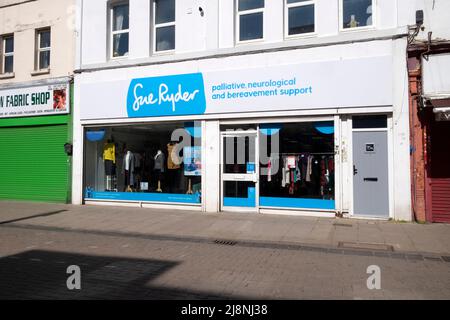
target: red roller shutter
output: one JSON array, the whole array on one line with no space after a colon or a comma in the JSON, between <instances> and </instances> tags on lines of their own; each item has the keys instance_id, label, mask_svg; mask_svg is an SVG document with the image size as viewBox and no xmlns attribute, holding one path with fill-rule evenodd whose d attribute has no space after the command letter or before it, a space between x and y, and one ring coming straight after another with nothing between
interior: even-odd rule
<instances>
[{"instance_id":1,"label":"red roller shutter","mask_svg":"<svg viewBox=\"0 0 450 320\"><path fill-rule=\"evenodd\" d=\"M433 222L441 222L450 223L450 122L444 121L436 121L432 124L431 137L431 145L430 164L431 168L430 172L431 192L431 214Z\"/></svg>"}]
</instances>

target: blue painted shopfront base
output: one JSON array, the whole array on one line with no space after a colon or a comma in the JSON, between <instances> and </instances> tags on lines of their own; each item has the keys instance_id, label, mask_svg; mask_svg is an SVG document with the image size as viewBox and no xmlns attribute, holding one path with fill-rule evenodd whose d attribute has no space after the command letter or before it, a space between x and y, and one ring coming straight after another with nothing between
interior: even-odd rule
<instances>
[{"instance_id":1,"label":"blue painted shopfront base","mask_svg":"<svg viewBox=\"0 0 450 320\"><path fill-rule=\"evenodd\" d=\"M86 200L105 200L128 201L157 202L175 203L196 204L201 204L201 199L200 194L189 195L185 194L177 194L155 193L126 192L101 192L91 191L86 193Z\"/></svg>"},{"instance_id":2,"label":"blue painted shopfront base","mask_svg":"<svg viewBox=\"0 0 450 320\"><path fill-rule=\"evenodd\" d=\"M247 198L233 198L225 197L224 200L224 206L227 207L238 207L255 208L256 204L254 200Z\"/></svg>"},{"instance_id":3,"label":"blue painted shopfront base","mask_svg":"<svg viewBox=\"0 0 450 320\"><path fill-rule=\"evenodd\" d=\"M255 208L256 206L256 189L253 187L248 187L248 198L244 198L224 197L224 206L227 207L236 207Z\"/></svg>"},{"instance_id":4,"label":"blue painted shopfront base","mask_svg":"<svg viewBox=\"0 0 450 320\"><path fill-rule=\"evenodd\" d=\"M335 200L310 199L302 198L288 198L266 197L260 197L260 207L272 207L287 208L310 209L335 210Z\"/></svg>"}]
</instances>

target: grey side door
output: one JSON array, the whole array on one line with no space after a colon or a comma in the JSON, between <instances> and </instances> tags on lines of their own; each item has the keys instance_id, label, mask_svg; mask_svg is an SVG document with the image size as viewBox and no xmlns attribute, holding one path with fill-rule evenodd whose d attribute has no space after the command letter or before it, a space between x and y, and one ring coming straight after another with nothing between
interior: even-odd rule
<instances>
[{"instance_id":1,"label":"grey side door","mask_svg":"<svg viewBox=\"0 0 450 320\"><path fill-rule=\"evenodd\" d=\"M357 216L363 216L385 218L389 218L389 190L388 157L388 135L387 131L354 131L353 134L353 178L354 200L353 213Z\"/></svg>"}]
</instances>

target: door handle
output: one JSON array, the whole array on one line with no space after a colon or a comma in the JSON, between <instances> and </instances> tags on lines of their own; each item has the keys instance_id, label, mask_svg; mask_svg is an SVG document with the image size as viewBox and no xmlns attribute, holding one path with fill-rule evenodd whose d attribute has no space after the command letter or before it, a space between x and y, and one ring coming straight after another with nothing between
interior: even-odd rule
<instances>
[{"instance_id":1,"label":"door handle","mask_svg":"<svg viewBox=\"0 0 450 320\"><path fill-rule=\"evenodd\" d=\"M364 178L364 182L365 181L377 182L378 180L378 178L374 178L368 177L370 178Z\"/></svg>"},{"instance_id":2,"label":"door handle","mask_svg":"<svg viewBox=\"0 0 450 320\"><path fill-rule=\"evenodd\" d=\"M353 165L353 173L354 175L358 174L358 170L357 170L355 165Z\"/></svg>"}]
</instances>

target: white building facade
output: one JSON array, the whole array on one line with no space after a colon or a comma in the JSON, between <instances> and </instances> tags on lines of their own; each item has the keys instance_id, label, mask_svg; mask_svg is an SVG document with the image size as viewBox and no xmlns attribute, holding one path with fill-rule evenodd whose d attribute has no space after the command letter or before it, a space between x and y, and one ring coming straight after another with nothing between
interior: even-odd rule
<instances>
[{"instance_id":1,"label":"white building facade","mask_svg":"<svg viewBox=\"0 0 450 320\"><path fill-rule=\"evenodd\" d=\"M406 59L408 25L415 24L415 10L407 0L316 0L306 1L284 0L139 0L119 1L91 0L79 2L78 69L75 76L73 198L75 204L127 205L148 207L198 210L204 212L223 212L234 211L321 216L341 216L411 221L410 165L408 82Z\"/></svg>"}]
</instances>

